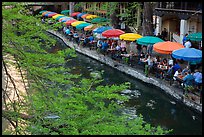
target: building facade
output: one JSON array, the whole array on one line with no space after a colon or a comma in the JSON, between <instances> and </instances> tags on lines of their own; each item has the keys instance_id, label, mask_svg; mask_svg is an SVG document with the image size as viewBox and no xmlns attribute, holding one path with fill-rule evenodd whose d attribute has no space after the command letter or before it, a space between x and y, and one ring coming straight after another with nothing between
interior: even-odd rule
<instances>
[{"instance_id":1,"label":"building facade","mask_svg":"<svg viewBox=\"0 0 204 137\"><path fill-rule=\"evenodd\" d=\"M157 6L154 11L155 19L155 24L156 26L155 31L155 35L162 32L163 29L166 28L168 32L168 40L177 42L182 43L182 40L185 34L188 34L198 32L202 32L202 2L159 2L158 1Z\"/></svg>"}]
</instances>

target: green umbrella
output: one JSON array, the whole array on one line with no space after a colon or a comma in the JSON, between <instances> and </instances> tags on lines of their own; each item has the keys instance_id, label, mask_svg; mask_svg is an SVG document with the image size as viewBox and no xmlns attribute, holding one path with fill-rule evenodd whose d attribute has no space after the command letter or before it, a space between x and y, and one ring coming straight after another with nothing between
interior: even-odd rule
<instances>
[{"instance_id":1,"label":"green umbrella","mask_svg":"<svg viewBox=\"0 0 204 137\"><path fill-rule=\"evenodd\" d=\"M105 18L99 17L98 17L93 19L92 18L91 23L97 23L109 21Z\"/></svg>"},{"instance_id":2,"label":"green umbrella","mask_svg":"<svg viewBox=\"0 0 204 137\"><path fill-rule=\"evenodd\" d=\"M77 24L76 29L80 30L87 26L92 25L89 23L82 23L78 25Z\"/></svg>"},{"instance_id":3,"label":"green umbrella","mask_svg":"<svg viewBox=\"0 0 204 137\"><path fill-rule=\"evenodd\" d=\"M63 10L62 9L61 14L68 15L70 11L71 10Z\"/></svg>"},{"instance_id":4,"label":"green umbrella","mask_svg":"<svg viewBox=\"0 0 204 137\"><path fill-rule=\"evenodd\" d=\"M187 39L190 39L192 41L202 41L202 33L200 32L196 33L192 33L187 36Z\"/></svg>"},{"instance_id":5,"label":"green umbrella","mask_svg":"<svg viewBox=\"0 0 204 137\"><path fill-rule=\"evenodd\" d=\"M39 12L39 14L43 14L42 13L47 11L48 10L43 10Z\"/></svg>"},{"instance_id":6,"label":"green umbrella","mask_svg":"<svg viewBox=\"0 0 204 137\"><path fill-rule=\"evenodd\" d=\"M57 22L60 18L64 17L68 17L66 16L61 16L63 15L59 16L56 18Z\"/></svg>"},{"instance_id":7,"label":"green umbrella","mask_svg":"<svg viewBox=\"0 0 204 137\"><path fill-rule=\"evenodd\" d=\"M156 43L161 42L165 42L163 40L157 37L151 36L144 36L144 37L137 39L137 43L141 45L146 45L146 46L155 44Z\"/></svg>"}]
</instances>

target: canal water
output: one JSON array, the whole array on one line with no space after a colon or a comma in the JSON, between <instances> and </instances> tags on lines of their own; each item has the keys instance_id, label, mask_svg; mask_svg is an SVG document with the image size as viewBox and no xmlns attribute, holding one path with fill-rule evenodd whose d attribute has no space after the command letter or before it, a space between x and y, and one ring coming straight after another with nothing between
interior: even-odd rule
<instances>
[{"instance_id":1,"label":"canal water","mask_svg":"<svg viewBox=\"0 0 204 137\"><path fill-rule=\"evenodd\" d=\"M72 72L76 74L81 74L83 77L90 78L90 72L104 71L102 75L104 81L102 84L106 84L110 85L115 84L120 84L126 82L131 82L131 89L123 92L121 96L129 96L129 102L125 103L126 109L123 111L131 115L136 115L143 114L144 120L154 126L160 126L166 129L174 129L172 134L177 135L202 135L202 115L189 109L185 105L178 102L172 97L166 94L161 89L143 82L132 77L128 75L124 74L117 70L108 66L88 57L81 54L77 53L77 57L72 59L72 61L67 63L66 67L70 68L74 67L76 69ZM59 39L60 45L58 48L66 47L64 43Z\"/></svg>"}]
</instances>

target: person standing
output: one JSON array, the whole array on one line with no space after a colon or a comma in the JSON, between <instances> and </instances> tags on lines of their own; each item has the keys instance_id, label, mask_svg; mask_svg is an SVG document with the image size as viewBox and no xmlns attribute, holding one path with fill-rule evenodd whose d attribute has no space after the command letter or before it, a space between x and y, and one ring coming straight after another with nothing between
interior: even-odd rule
<instances>
[{"instance_id":1,"label":"person standing","mask_svg":"<svg viewBox=\"0 0 204 137\"><path fill-rule=\"evenodd\" d=\"M189 34L186 33L183 38L182 43L183 41L183 46L187 40L187 35Z\"/></svg>"},{"instance_id":2,"label":"person standing","mask_svg":"<svg viewBox=\"0 0 204 137\"><path fill-rule=\"evenodd\" d=\"M168 32L167 31L165 27L164 29L161 33L162 39L166 41L167 39Z\"/></svg>"},{"instance_id":3,"label":"person standing","mask_svg":"<svg viewBox=\"0 0 204 137\"><path fill-rule=\"evenodd\" d=\"M187 48L190 48L192 45L190 40L187 40L184 45L186 49Z\"/></svg>"}]
</instances>

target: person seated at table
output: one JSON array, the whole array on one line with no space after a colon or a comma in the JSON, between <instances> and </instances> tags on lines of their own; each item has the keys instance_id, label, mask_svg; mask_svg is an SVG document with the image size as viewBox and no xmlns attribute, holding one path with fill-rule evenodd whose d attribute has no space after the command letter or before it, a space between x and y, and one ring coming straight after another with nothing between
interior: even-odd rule
<instances>
[{"instance_id":1,"label":"person seated at table","mask_svg":"<svg viewBox=\"0 0 204 137\"><path fill-rule=\"evenodd\" d=\"M98 39L97 44L97 48L100 48L101 47L103 42L102 39Z\"/></svg>"},{"instance_id":2,"label":"person seated at table","mask_svg":"<svg viewBox=\"0 0 204 137\"><path fill-rule=\"evenodd\" d=\"M84 40L84 42L83 46L87 46L87 45L89 41L88 35L87 35Z\"/></svg>"},{"instance_id":3,"label":"person seated at table","mask_svg":"<svg viewBox=\"0 0 204 137\"><path fill-rule=\"evenodd\" d=\"M125 47L121 47L121 52L120 50L119 58L122 59L122 55L125 54L127 54L127 51Z\"/></svg>"},{"instance_id":4,"label":"person seated at table","mask_svg":"<svg viewBox=\"0 0 204 137\"><path fill-rule=\"evenodd\" d=\"M106 54L108 47L108 40L104 40L104 43L103 41L102 45L100 49L100 51L104 56Z\"/></svg>"},{"instance_id":5,"label":"person seated at table","mask_svg":"<svg viewBox=\"0 0 204 137\"><path fill-rule=\"evenodd\" d=\"M193 75L192 76L190 69L187 73L187 75L183 77L183 83L184 87L187 87L195 85L194 84L194 80L195 82Z\"/></svg>"},{"instance_id":6,"label":"person seated at table","mask_svg":"<svg viewBox=\"0 0 204 137\"><path fill-rule=\"evenodd\" d=\"M172 68L175 73L178 69L182 69L181 68L177 61L175 61L173 67Z\"/></svg>"},{"instance_id":7,"label":"person seated at table","mask_svg":"<svg viewBox=\"0 0 204 137\"><path fill-rule=\"evenodd\" d=\"M182 71L181 73L184 77L186 74L189 70L189 66L187 64L186 66Z\"/></svg>"},{"instance_id":8,"label":"person seated at table","mask_svg":"<svg viewBox=\"0 0 204 137\"><path fill-rule=\"evenodd\" d=\"M173 59L171 55L171 58L168 59L168 65L173 65Z\"/></svg>"},{"instance_id":9,"label":"person seated at table","mask_svg":"<svg viewBox=\"0 0 204 137\"><path fill-rule=\"evenodd\" d=\"M176 80L175 76L176 77L179 77L177 76L181 75L181 69L178 69L174 74L174 75L173 79Z\"/></svg>"},{"instance_id":10,"label":"person seated at table","mask_svg":"<svg viewBox=\"0 0 204 137\"><path fill-rule=\"evenodd\" d=\"M145 59L145 55L143 51L141 51L140 55L138 57L138 65L141 65L144 59Z\"/></svg>"},{"instance_id":11,"label":"person seated at table","mask_svg":"<svg viewBox=\"0 0 204 137\"><path fill-rule=\"evenodd\" d=\"M79 41L79 36L76 30L73 34L74 39L75 37L75 42L78 43Z\"/></svg>"},{"instance_id":12,"label":"person seated at table","mask_svg":"<svg viewBox=\"0 0 204 137\"><path fill-rule=\"evenodd\" d=\"M162 61L161 63L160 61L160 65L165 66L167 66L168 65L167 60L165 57Z\"/></svg>"},{"instance_id":13,"label":"person seated at table","mask_svg":"<svg viewBox=\"0 0 204 137\"><path fill-rule=\"evenodd\" d=\"M126 49L126 41L122 39L121 43L120 41L120 46L121 48L125 47Z\"/></svg>"},{"instance_id":14,"label":"person seated at table","mask_svg":"<svg viewBox=\"0 0 204 137\"><path fill-rule=\"evenodd\" d=\"M196 69L194 74L193 75L193 76L195 80L195 84L197 89L201 89L202 83L202 73L198 70Z\"/></svg>"}]
</instances>

